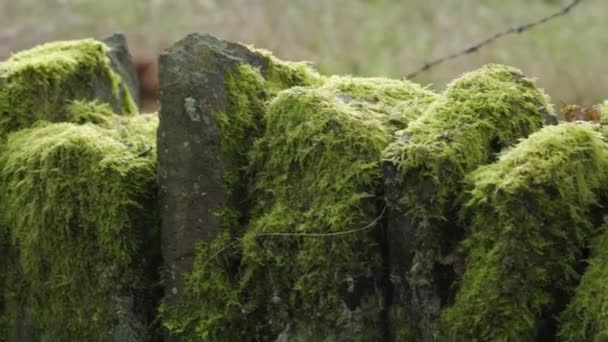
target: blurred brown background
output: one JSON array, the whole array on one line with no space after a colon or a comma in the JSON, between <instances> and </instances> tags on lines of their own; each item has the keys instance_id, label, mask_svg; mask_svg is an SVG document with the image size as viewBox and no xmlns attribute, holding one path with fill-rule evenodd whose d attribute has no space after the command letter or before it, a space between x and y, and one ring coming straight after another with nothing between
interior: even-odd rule
<instances>
[{"instance_id":1,"label":"blurred brown background","mask_svg":"<svg viewBox=\"0 0 608 342\"><path fill-rule=\"evenodd\" d=\"M190 32L210 33L229 40L238 41L269 49L282 59L312 61L323 72L400 78L419 67L426 61L466 47L498 31L539 18L558 10L569 1L551 0L248 0L0 0L0 58L5 59L13 52L50 40L103 36L118 31L126 33L131 50L147 73L155 74L154 65L146 66L161 50ZM463 73L490 62L510 64L539 79L540 85L545 88L555 103L563 101L588 105L608 99L608 0L585 0L568 15L527 32L502 39L476 53L445 63L417 77L415 81L442 89L448 81Z\"/></svg>"}]
</instances>

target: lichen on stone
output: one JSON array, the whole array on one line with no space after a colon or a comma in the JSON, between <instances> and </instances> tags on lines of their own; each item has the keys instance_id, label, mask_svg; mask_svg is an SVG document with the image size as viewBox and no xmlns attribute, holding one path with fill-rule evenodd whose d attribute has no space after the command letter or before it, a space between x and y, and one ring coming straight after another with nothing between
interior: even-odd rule
<instances>
[{"instance_id":1,"label":"lichen on stone","mask_svg":"<svg viewBox=\"0 0 608 342\"><path fill-rule=\"evenodd\" d=\"M544 128L501 155L496 163L480 167L467 178L471 186L464 214L465 220L469 223L463 249L467 257L466 268L454 304L442 313L444 340L453 341L472 340L515 341L534 340L543 334L550 333L553 316L559 308L559 295L567 298L578 280L577 263L594 228L593 209L600 205L601 190L608 186L608 146L597 125L586 123L569 123ZM575 325L584 323L578 320Z\"/></svg>"},{"instance_id":2,"label":"lichen on stone","mask_svg":"<svg viewBox=\"0 0 608 342\"><path fill-rule=\"evenodd\" d=\"M128 315L145 315L136 304L131 303L132 296L146 295L156 281L154 259L158 257L158 224L155 213L156 155L153 151L158 120L155 115L142 115L126 117L115 116L108 118L94 114L88 117L101 118L102 127L89 123L40 123L33 127L9 135L0 152L1 225L7 227L12 249L18 256L15 263L19 269L18 281L23 284L21 292L12 294L30 317L33 330L52 340L104 340L130 329L146 334L148 327L140 325L144 319ZM108 109L103 105L73 102L69 111L97 108L103 112ZM126 329L124 324L136 324Z\"/></svg>"},{"instance_id":3,"label":"lichen on stone","mask_svg":"<svg viewBox=\"0 0 608 342\"><path fill-rule=\"evenodd\" d=\"M123 106L111 109L120 113L133 113L137 109L127 89L122 89L121 77L111 69L109 58L106 54L108 47L101 42L91 39L54 42L40 45L31 49L14 54L7 61L0 63L0 112L2 116L0 123L0 136L16 130L29 127L38 120L45 120L54 122L66 121L67 107L72 100L98 100Z\"/></svg>"}]
</instances>

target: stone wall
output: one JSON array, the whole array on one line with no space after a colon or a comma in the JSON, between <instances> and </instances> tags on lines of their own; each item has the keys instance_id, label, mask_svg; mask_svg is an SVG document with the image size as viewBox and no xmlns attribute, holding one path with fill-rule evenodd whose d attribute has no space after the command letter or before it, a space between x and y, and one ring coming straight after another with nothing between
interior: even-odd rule
<instances>
[{"instance_id":1,"label":"stone wall","mask_svg":"<svg viewBox=\"0 0 608 342\"><path fill-rule=\"evenodd\" d=\"M606 336L604 241L608 151L604 122L558 123L548 96L518 69L502 65L488 65L459 77L440 94L407 80L321 75L308 63L282 61L267 51L193 33L168 48L159 58L160 113L139 115L137 79L124 38L118 34L104 41L90 40L51 43L17 54L0 65L0 270L0 341L77 340L112 341L331 341L596 340Z\"/></svg>"}]
</instances>

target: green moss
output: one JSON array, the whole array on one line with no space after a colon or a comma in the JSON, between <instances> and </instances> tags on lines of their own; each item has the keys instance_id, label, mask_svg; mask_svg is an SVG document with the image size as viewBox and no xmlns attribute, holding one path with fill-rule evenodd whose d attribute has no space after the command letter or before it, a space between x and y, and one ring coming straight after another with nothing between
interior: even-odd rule
<instances>
[{"instance_id":1,"label":"green moss","mask_svg":"<svg viewBox=\"0 0 608 342\"><path fill-rule=\"evenodd\" d=\"M592 240L591 246L592 252L587 264L587 268L577 288L574 296L568 305L565 311L561 313L560 318L559 336L561 341L603 341L608 339L608 292L606 288L608 284L608 249L605 248L608 244L608 237L607 226L603 225L599 235Z\"/></svg>"},{"instance_id":2,"label":"green moss","mask_svg":"<svg viewBox=\"0 0 608 342\"><path fill-rule=\"evenodd\" d=\"M296 86L308 86L319 85L323 83L324 79L308 62L296 62L284 61L277 58L268 50L256 48L249 46L249 49L267 58L268 62L268 71L266 77L268 81L268 91L275 93L284 89Z\"/></svg>"},{"instance_id":3,"label":"green moss","mask_svg":"<svg viewBox=\"0 0 608 342\"><path fill-rule=\"evenodd\" d=\"M150 148L155 145L157 116L143 116L115 117L113 121L104 121L108 129L90 124L77 125L70 123L41 124L37 127L20 131L9 136L0 156L0 200L3 204L0 214L18 254L18 264L26 290L18 295L31 314L32 324L53 340L103 340L123 329L125 321L132 322L127 312L131 293L146 292L151 279L144 274L145 268L149 267L151 253L146 252L148 248L159 248L150 243L159 237L154 206L156 155ZM103 106L73 102L70 109L96 107L105 110Z\"/></svg>"},{"instance_id":4,"label":"green moss","mask_svg":"<svg viewBox=\"0 0 608 342\"><path fill-rule=\"evenodd\" d=\"M16 54L0 65L0 112L2 116L0 123L0 136L19 129L29 127L38 120L56 121L66 121L67 107L72 100L91 100L99 98L105 101L115 101L122 102L126 113L137 112L127 89L122 90L127 100L117 98L120 92L120 76L111 70L109 59L106 54L108 48L103 43L90 39L48 43Z\"/></svg>"},{"instance_id":5,"label":"green moss","mask_svg":"<svg viewBox=\"0 0 608 342\"><path fill-rule=\"evenodd\" d=\"M370 339L378 338L380 333L377 328L382 297L371 288L363 298L376 302L367 312L361 312L344 321L339 319L349 311L343 302L351 282L359 286L357 281L378 273L381 266L379 246L373 237L367 231L336 237L271 237L256 239L260 234L281 232L294 233L334 233L365 226L379 214L374 197L379 190L380 172L378 165L382 149L391 141L392 131L381 114L351 108L339 97L324 89L294 88L280 94L268 109L265 139L254 152L254 163L262 169L256 183L257 197L256 217L245 236L245 257L249 265L268 265L269 269L260 281L269 288L265 296L272 320L279 327L286 324L285 318L291 316L298 334L310 333L317 338L331 336L344 339L352 327L363 322ZM272 308L272 295L283 299L285 304Z\"/></svg>"},{"instance_id":6,"label":"green moss","mask_svg":"<svg viewBox=\"0 0 608 342\"><path fill-rule=\"evenodd\" d=\"M75 100L66 105L66 114L65 121L72 123L79 124L92 123L102 127L108 127L113 120L115 115L111 108L108 104L96 100L92 101L87 101Z\"/></svg>"},{"instance_id":7,"label":"green moss","mask_svg":"<svg viewBox=\"0 0 608 342\"><path fill-rule=\"evenodd\" d=\"M435 93L416 84L407 81L403 81L380 78L368 78L341 76L331 76L324 83L323 88L331 91L339 96L353 108L378 113L393 126L399 129L405 128L409 122L419 117L428 106L437 96Z\"/></svg>"},{"instance_id":8,"label":"green moss","mask_svg":"<svg viewBox=\"0 0 608 342\"><path fill-rule=\"evenodd\" d=\"M413 301L419 306L412 310L417 317L417 326L426 334L436 334L439 315L439 303L445 299L439 298L439 281L436 274L436 265L450 250L461 234L456 213L461 204L459 200L463 191L462 183L466 175L479 166L493 161L497 152L514 144L520 139L541 128L544 122L543 115L552 111L545 94L515 68L499 65L488 65L480 69L466 74L450 83L444 93L440 96L414 121L405 129L399 132L397 140L386 149L383 157L388 166L396 170L396 179L386 180L399 185L399 189L390 188L396 193L390 196L400 198L396 210L407 215L416 228L411 265L403 265L411 270L405 275L399 275L414 295ZM415 304L405 304L409 307Z\"/></svg>"},{"instance_id":9,"label":"green moss","mask_svg":"<svg viewBox=\"0 0 608 342\"><path fill-rule=\"evenodd\" d=\"M383 306L383 297L377 290L372 273L380 274L380 251L374 234L367 231L335 237L281 237L261 238L261 234L277 232L298 233L335 233L369 224L380 212L374 197L381 189L379 163L381 152L392 139L393 132L407 125L407 119L422 111L413 107L406 116L393 112L393 106L409 102L425 106L435 97L433 93L409 82L345 77L333 77L318 88L295 87L281 92L274 99L279 79L282 88L287 88L295 82L310 83L298 68L291 69L295 76L277 76L272 71L265 78L249 66L242 66L227 80L230 109L215 116L222 131L220 147L223 161L230 161L228 170L237 170L240 177L228 177L227 190L239 188L250 195L238 205L220 210L224 230L214 241L199 244L193 272L188 276L186 295L175 307L162 307L166 327L184 340L229 340L244 339L271 340L281 336L297 336L308 339L323 336L375 340L381 335L378 319ZM355 299L359 311L350 311L344 301L349 281L366 296ZM372 281L372 285L362 291L362 278ZM425 101L416 102L415 97L425 97ZM241 196L245 192L231 192ZM296 326L287 326L293 320ZM363 331L352 330L363 327Z\"/></svg>"},{"instance_id":10,"label":"green moss","mask_svg":"<svg viewBox=\"0 0 608 342\"><path fill-rule=\"evenodd\" d=\"M444 311L443 318L446 340L463 341L530 341L538 337L541 320L550 318L556 295L570 293L577 280L576 262L580 258L586 239L592 233L591 210L597 206L599 190L608 186L608 147L596 124L580 123L546 127L501 156L495 164L481 167L469 176L472 187L466 211L470 225L464 245L467 256L467 267L454 305ZM573 324L583 324L582 320Z\"/></svg>"},{"instance_id":11,"label":"green moss","mask_svg":"<svg viewBox=\"0 0 608 342\"><path fill-rule=\"evenodd\" d=\"M259 237L264 234L280 233L295 234L331 234L366 226L378 216L380 208L374 197L381 193L380 160L381 152L392 139L393 133L408 122L393 123L390 113L380 110L400 101L410 101L416 96L432 98L433 94L411 83L378 79L370 80L336 76L320 88L295 88L282 92L270 105L266 118L266 134L253 151L253 164L260 169L256 182L256 206L253 220L244 238L244 260L251 270L267 288L258 290L265 295L259 305L266 308L276 330L282 331L292 322L291 333L309 339L332 337L337 339L376 340L382 337L380 318L383 307L383 299L377 277L382 273L378 231L365 230L358 233L324 237L288 236ZM350 309L345 303L350 291L355 300Z\"/></svg>"},{"instance_id":12,"label":"green moss","mask_svg":"<svg viewBox=\"0 0 608 342\"><path fill-rule=\"evenodd\" d=\"M449 84L447 90L415 121L411 123L407 129L400 132L400 138L388 147L385 154L386 159L397 164L407 182L403 197L403 203L413 215L420 218L441 220L461 190L460 184L465 174L479 165L490 162L501 149L513 145L520 138L525 137L543 126L542 111L551 110L547 97L516 69L498 65L489 65L467 74Z\"/></svg>"},{"instance_id":13,"label":"green moss","mask_svg":"<svg viewBox=\"0 0 608 342\"><path fill-rule=\"evenodd\" d=\"M234 189L245 183L244 167L247 163L247 154L255 139L260 136L263 128L262 117L266 101L270 96L266 89L266 82L258 70L246 64L241 64L233 74L227 75L226 88L228 95L228 107L226 112L215 112L215 119L222 133L220 137L220 151L224 165L224 187L228 195L242 193L247 189Z\"/></svg>"}]
</instances>

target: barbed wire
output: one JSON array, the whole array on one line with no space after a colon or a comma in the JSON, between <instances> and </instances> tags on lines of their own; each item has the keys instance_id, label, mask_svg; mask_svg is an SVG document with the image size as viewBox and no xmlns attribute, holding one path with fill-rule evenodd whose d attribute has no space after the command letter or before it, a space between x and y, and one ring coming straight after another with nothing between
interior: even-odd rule
<instances>
[{"instance_id":1,"label":"barbed wire","mask_svg":"<svg viewBox=\"0 0 608 342\"><path fill-rule=\"evenodd\" d=\"M465 55L471 54L477 51L481 48L492 43L497 40L505 36L512 34L519 34L531 29L536 26L543 24L553 19L567 14L576 6L583 2L583 0L574 0L559 11L547 16L532 22L515 26L503 31L499 32L484 40L465 49L425 63L422 67L406 75L406 79L413 79L419 74L447 61L458 58Z\"/></svg>"}]
</instances>

